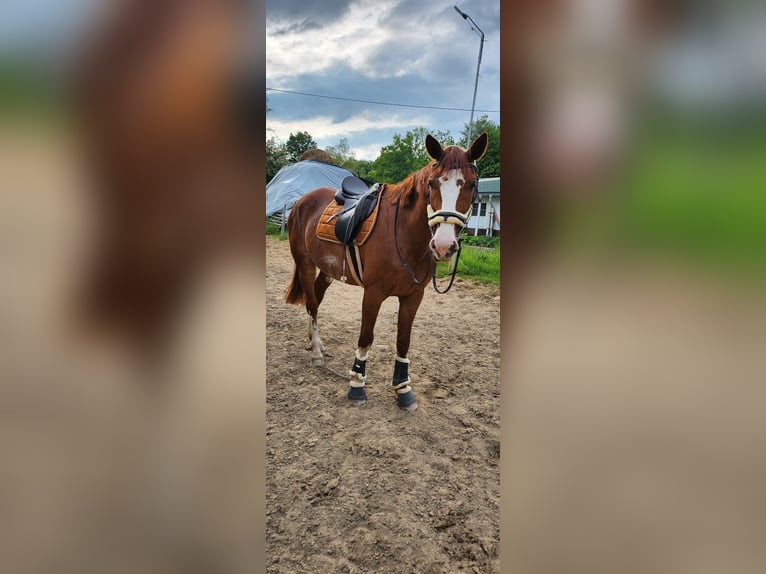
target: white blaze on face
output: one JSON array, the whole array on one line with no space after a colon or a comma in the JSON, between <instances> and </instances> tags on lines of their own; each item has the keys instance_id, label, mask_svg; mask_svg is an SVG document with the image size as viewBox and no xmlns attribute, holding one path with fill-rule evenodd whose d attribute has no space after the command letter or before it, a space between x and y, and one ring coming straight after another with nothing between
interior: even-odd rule
<instances>
[{"instance_id":1,"label":"white blaze on face","mask_svg":"<svg viewBox=\"0 0 766 574\"><path fill-rule=\"evenodd\" d=\"M457 212L457 202L460 191L460 186L458 181L463 179L462 170L452 170L440 178L440 192L442 200L441 210ZM454 224L448 223L440 223L434 234L432 244L432 248L438 260L444 259L451 254L451 250L457 248L457 231Z\"/></svg>"}]
</instances>

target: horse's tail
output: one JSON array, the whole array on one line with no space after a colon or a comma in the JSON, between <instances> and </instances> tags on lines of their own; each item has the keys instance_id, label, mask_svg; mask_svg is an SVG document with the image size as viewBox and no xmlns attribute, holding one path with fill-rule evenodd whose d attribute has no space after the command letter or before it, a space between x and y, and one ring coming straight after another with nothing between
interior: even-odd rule
<instances>
[{"instance_id":1,"label":"horse's tail","mask_svg":"<svg viewBox=\"0 0 766 574\"><path fill-rule=\"evenodd\" d=\"M306 299L306 295L300 282L297 264L294 269L294 272L292 280L285 292L285 302L289 304L301 305L305 303Z\"/></svg>"}]
</instances>

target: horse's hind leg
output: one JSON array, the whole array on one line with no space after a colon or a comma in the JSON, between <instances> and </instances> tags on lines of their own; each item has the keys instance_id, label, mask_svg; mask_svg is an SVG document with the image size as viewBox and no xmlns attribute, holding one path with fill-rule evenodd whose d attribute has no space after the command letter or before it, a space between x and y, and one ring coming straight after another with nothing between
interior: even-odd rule
<instances>
[{"instance_id":1,"label":"horse's hind leg","mask_svg":"<svg viewBox=\"0 0 766 574\"><path fill-rule=\"evenodd\" d=\"M315 289L316 273L316 267L310 261L305 261L297 266L297 273L303 290L305 294L305 307L310 317L309 326L309 334L311 341L311 366L320 366L324 364L324 360L322 351L323 345L318 333L317 321L318 301Z\"/></svg>"},{"instance_id":2,"label":"horse's hind leg","mask_svg":"<svg viewBox=\"0 0 766 574\"><path fill-rule=\"evenodd\" d=\"M332 283L333 279L327 275L322 271L320 271L316 278L314 285L314 288L317 301L317 306L320 305L324 297L326 291L330 284Z\"/></svg>"},{"instance_id":3,"label":"horse's hind leg","mask_svg":"<svg viewBox=\"0 0 766 574\"><path fill-rule=\"evenodd\" d=\"M317 310L323 299L327 289L332 282L332 278L327 275L321 270L314 281L314 292L316 299L316 306ZM312 350L314 347L314 340L315 336L318 337L318 330L315 317L313 317L309 320L308 341L307 350ZM325 351L324 346L320 337L319 342L319 348L322 353Z\"/></svg>"},{"instance_id":4,"label":"horse's hind leg","mask_svg":"<svg viewBox=\"0 0 766 574\"><path fill-rule=\"evenodd\" d=\"M320 366L324 365L323 349L324 349L318 330L316 316L316 312L313 313L310 324L312 340L311 366Z\"/></svg>"}]
</instances>

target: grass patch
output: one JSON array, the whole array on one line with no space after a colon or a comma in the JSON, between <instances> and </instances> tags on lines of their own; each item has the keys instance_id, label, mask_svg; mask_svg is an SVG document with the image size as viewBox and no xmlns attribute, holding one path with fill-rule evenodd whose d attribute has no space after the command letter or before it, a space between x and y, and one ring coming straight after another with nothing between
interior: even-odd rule
<instances>
[{"instance_id":1,"label":"grass patch","mask_svg":"<svg viewBox=\"0 0 766 574\"><path fill-rule=\"evenodd\" d=\"M463 235L461 239L462 244L465 245L481 247L498 247L500 243L500 238L493 236L486 236L488 235L481 236Z\"/></svg>"},{"instance_id":2,"label":"grass patch","mask_svg":"<svg viewBox=\"0 0 766 574\"><path fill-rule=\"evenodd\" d=\"M498 284L500 281L500 247L486 248L467 246L463 245L458 264L458 276L465 278L470 278L480 282ZM449 263L441 263L437 265L436 274L438 278L445 277L450 274L449 267Z\"/></svg>"},{"instance_id":3,"label":"grass patch","mask_svg":"<svg viewBox=\"0 0 766 574\"><path fill-rule=\"evenodd\" d=\"M275 236L280 239L284 240L288 239L288 235L286 227L284 234L281 234L281 226L267 220L266 223L266 234L268 235Z\"/></svg>"}]
</instances>

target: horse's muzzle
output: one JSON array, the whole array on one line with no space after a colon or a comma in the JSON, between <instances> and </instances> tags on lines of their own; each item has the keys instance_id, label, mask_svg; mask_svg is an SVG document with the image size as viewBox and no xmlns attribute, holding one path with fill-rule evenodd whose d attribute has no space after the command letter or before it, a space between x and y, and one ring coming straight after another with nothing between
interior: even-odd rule
<instances>
[{"instance_id":1,"label":"horse's muzzle","mask_svg":"<svg viewBox=\"0 0 766 574\"><path fill-rule=\"evenodd\" d=\"M452 242L444 244L438 243L433 238L429 245L434 258L437 261L449 261L454 254L458 251L459 247L457 240L452 240Z\"/></svg>"}]
</instances>

